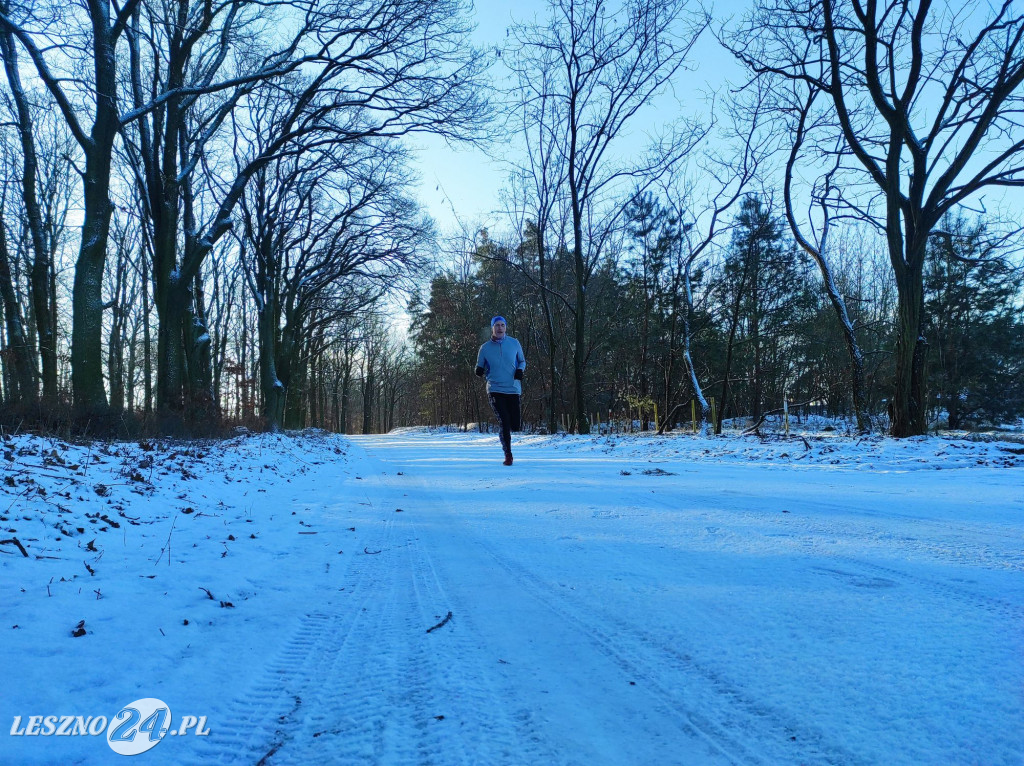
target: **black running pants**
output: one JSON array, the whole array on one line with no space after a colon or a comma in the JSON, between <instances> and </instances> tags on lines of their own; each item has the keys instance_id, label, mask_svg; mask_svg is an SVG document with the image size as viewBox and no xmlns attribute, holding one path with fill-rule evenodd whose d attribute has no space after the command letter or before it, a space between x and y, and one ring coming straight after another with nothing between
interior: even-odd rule
<instances>
[{"instance_id":1,"label":"black running pants","mask_svg":"<svg viewBox=\"0 0 1024 766\"><path fill-rule=\"evenodd\" d=\"M500 439L503 450L506 454L511 453L511 432L521 430L520 395L493 392L488 395L489 403L497 419L500 431Z\"/></svg>"}]
</instances>

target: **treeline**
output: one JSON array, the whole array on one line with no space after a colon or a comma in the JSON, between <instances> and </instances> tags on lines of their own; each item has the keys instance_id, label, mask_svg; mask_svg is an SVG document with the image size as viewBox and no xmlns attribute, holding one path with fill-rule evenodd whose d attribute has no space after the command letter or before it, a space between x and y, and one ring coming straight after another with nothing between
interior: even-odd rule
<instances>
[{"instance_id":1,"label":"treeline","mask_svg":"<svg viewBox=\"0 0 1024 766\"><path fill-rule=\"evenodd\" d=\"M425 380L430 404L464 420L480 415L461 373L451 365L453 311L465 338L469 313L518 315L512 327L541 360L538 418L554 429L562 412L573 429L586 434L602 411L660 406L665 423L675 422L678 406L692 396L692 419L700 431L732 414L759 417L793 398L851 415L858 432L870 432L880 419L899 438L926 433L930 410L946 409L953 424L1019 413L1020 281L1015 262L1004 260L1021 228L1011 217L987 216L971 225L966 202L1024 184L1024 127L1017 117L1024 102L1024 19L1010 2L964 16L953 3L849 2L794 4L759 2L738 22L715 35L747 72L710 119L662 120L665 94L712 20L679 0L637 0L614 12L601 1L552 0L546 20L513 26L504 54L512 83L508 93L511 133L523 149L507 195L509 242L476 244L476 263L436 282L421 320L439 323L445 346L420 353L435 364ZM657 135L646 154L623 157L622 140L641 128Z\"/></svg>"},{"instance_id":2,"label":"treeline","mask_svg":"<svg viewBox=\"0 0 1024 766\"><path fill-rule=\"evenodd\" d=\"M728 244L690 273L691 301L681 300L688 249L680 221L651 193L630 199L623 224L588 287L591 321L588 328L586 404L592 419L622 427L690 428L697 417L697 396L684 354L688 353L700 388L713 406L710 427L720 434L724 419L741 418L749 425L791 406L793 417L810 413L854 421L849 358L840 327L813 261L794 242L783 217L770 200L754 194L743 199L729 229ZM417 347L415 377L421 422L462 425L490 420L481 384L473 373L477 349L488 338L487 319L497 312L509 318L510 332L521 341L529 362L523 398L525 420L536 427L553 431L576 428L572 381L573 304L559 297L571 293L571 256L563 244L551 253L551 325L544 314L534 240L496 242L483 233L461 266L434 277L426 298L413 302ZM989 239L983 224L960 217L946 221L946 232L931 239L925 282L925 309L934 352L929 356L929 422L957 429L1024 417L1024 274L999 256L980 257ZM885 424L894 365L897 292L877 242L861 235L835 245L833 275L847 301L865 363L866 401L876 427Z\"/></svg>"},{"instance_id":3,"label":"treeline","mask_svg":"<svg viewBox=\"0 0 1024 766\"><path fill-rule=\"evenodd\" d=\"M372 378L384 333L371 321L382 302L420 269L433 229L413 199L404 135L422 129L459 141L477 130L486 107L481 53L468 45L468 7L462 0L221 2L0 3L0 40L6 87L0 89L0 294L3 304L2 401L13 422L63 419L80 427L123 424L140 412L160 431L214 428L225 417L277 426L314 423L340 427L349 417L354 365ZM366 392L365 405L387 392Z\"/></svg>"},{"instance_id":4,"label":"treeline","mask_svg":"<svg viewBox=\"0 0 1024 766\"><path fill-rule=\"evenodd\" d=\"M998 213L989 196L1024 184L1024 19L1010 1L963 15L956 2L780 4L755 0L746 15L724 27L688 0L549 0L543 17L510 26L499 47L485 54L470 45L470 5L464 0L205 0L66 3L0 1L0 304L0 413L9 424L194 432L229 424L373 431L410 423L486 420L466 357L491 312L507 314L531 358L528 411L534 422L586 432L609 412L658 412L659 426L691 418L704 430L738 414L757 419L789 402L849 416L861 433L883 426L898 437L923 433L937 410L956 426L1020 414L1019 215ZM453 142L487 140L510 168L502 218L451 261L415 200L406 136L426 130ZM691 83L695 46L712 36L744 69L743 79L698 110ZM394 309L414 292L413 328Z\"/></svg>"}]
</instances>

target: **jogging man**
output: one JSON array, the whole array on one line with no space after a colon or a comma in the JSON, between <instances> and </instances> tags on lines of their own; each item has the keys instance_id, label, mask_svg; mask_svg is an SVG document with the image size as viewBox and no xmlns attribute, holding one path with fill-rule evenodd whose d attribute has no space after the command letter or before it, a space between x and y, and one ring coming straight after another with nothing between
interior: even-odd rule
<instances>
[{"instance_id":1,"label":"jogging man","mask_svg":"<svg viewBox=\"0 0 1024 766\"><path fill-rule=\"evenodd\" d=\"M494 316L491 321L491 338L479 349L475 372L477 376L486 377L488 398L499 425L501 445L505 454L504 465L512 465L511 432L521 430L521 416L520 399L522 390L521 383L526 365L522 347L516 339L506 335L507 323L503 316Z\"/></svg>"}]
</instances>

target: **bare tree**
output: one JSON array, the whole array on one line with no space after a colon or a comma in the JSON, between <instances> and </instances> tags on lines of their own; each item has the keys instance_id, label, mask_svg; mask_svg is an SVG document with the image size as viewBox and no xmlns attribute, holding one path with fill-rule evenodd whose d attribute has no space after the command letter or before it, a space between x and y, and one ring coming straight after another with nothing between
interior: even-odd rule
<instances>
[{"instance_id":1,"label":"bare tree","mask_svg":"<svg viewBox=\"0 0 1024 766\"><path fill-rule=\"evenodd\" d=\"M127 336L130 315L137 302L138 276L134 267L134 256L138 251L136 239L140 233L118 213L112 217L112 237L115 247L112 262L108 261L108 270L113 272L106 281L110 292L110 298L103 307L110 312L107 324L109 328L107 351L107 375L111 410L116 413L125 410L126 388L131 385L128 375L126 353L129 344Z\"/></svg>"},{"instance_id":2,"label":"bare tree","mask_svg":"<svg viewBox=\"0 0 1024 766\"><path fill-rule=\"evenodd\" d=\"M898 293L898 323L895 382L889 405L892 435L903 437L926 432L926 339L924 335L923 271L929 237L945 214L990 190L1024 185L1024 126L1020 117L1024 96L1024 16L1013 0L986 7L922 0L824 0L820 3L763 0L729 42L735 54L755 73L805 84L827 107L827 118L808 122L805 139L831 151L838 135L851 161L842 170L859 174L866 194L855 195L845 183L843 201L878 223L885 235Z\"/></svg>"},{"instance_id":3,"label":"bare tree","mask_svg":"<svg viewBox=\"0 0 1024 766\"><path fill-rule=\"evenodd\" d=\"M543 72L547 93L535 93L530 100L549 98L568 191L575 290L574 357L575 420L579 433L589 433L590 425L584 387L587 346L587 287L603 249L624 208L623 194L613 203L620 181L647 186L685 155L694 142L694 130L690 127L674 135L641 162L631 166L615 162L610 149L639 112L661 92L685 64L690 49L708 23L704 12L688 13L686 0L629 0L614 10L606 0L550 0L550 17L546 26L530 25L514 30L519 47L518 66L522 72Z\"/></svg>"},{"instance_id":4,"label":"bare tree","mask_svg":"<svg viewBox=\"0 0 1024 766\"><path fill-rule=\"evenodd\" d=\"M786 216L792 233L797 243L812 259L819 269L826 294L840 325L850 360L850 380L852 397L858 432L864 435L871 432L871 420L867 401L864 357L846 301L836 281L829 254L829 238L834 214L831 208L834 204L832 197L834 177L839 168L839 162L816 183L811 195L813 205L820 210L819 223L815 234L806 235L797 219L793 196L794 172L798 162L812 108L817 94L812 90L804 101L797 100L794 118L790 127L791 148L785 165L784 192Z\"/></svg>"},{"instance_id":5,"label":"bare tree","mask_svg":"<svg viewBox=\"0 0 1024 766\"><path fill-rule=\"evenodd\" d=\"M33 63L35 71L51 95L84 156L83 187L84 208L80 249L76 263L72 301L72 385L75 407L81 414L106 411L107 404L102 367L102 283L109 236L112 207L110 196L113 151L116 138L124 126L171 99L181 96L181 90L165 91L144 106L122 114L118 89L118 46L142 0L128 0L123 5L105 0L90 0L82 8L60 4L19 8L20 19L6 5L0 12L0 30L19 41ZM282 67L280 58L269 62L269 68L243 76L243 80L261 80ZM233 87L234 83L209 83L190 94ZM284 67L287 71L303 62L288 53ZM65 23L54 25L53 18L59 18ZM67 30L82 30L73 35Z\"/></svg>"},{"instance_id":6,"label":"bare tree","mask_svg":"<svg viewBox=\"0 0 1024 766\"><path fill-rule=\"evenodd\" d=\"M284 53L271 53L260 62L260 70L281 78L274 88L260 88L257 77L237 75L225 81L236 83L218 102L196 97L213 89L207 84L229 56L225 47L246 24L247 3L235 2L213 7L223 15L215 33L208 4L197 3L191 12L161 20L163 47L147 56L134 45L146 36L132 26L133 86L137 113L149 115L150 127L140 126L139 142L154 225L156 302L161 319L158 356L161 409L170 413L183 410L186 398L208 400L206 363L190 364L189 359L206 360L209 335L197 317L201 309L192 287L210 250L234 227L233 213L248 183L270 162L332 143L363 142L372 137L398 137L414 130L429 130L453 138L466 136L479 127L484 103L478 98L481 64L478 54L463 43L467 32L463 0L428 1L385 4L364 0L353 3L309 3L301 27L286 53L298 48L300 42L316 45L314 52L301 58L302 68L285 77L283 70L298 70L293 59L281 64ZM139 62L148 60L157 72L166 72L165 97L144 92ZM211 168L211 148L219 141L232 141L236 150L234 168ZM198 78L196 85L181 85L187 72ZM205 51L198 43L208 39L213 47Z\"/></svg>"},{"instance_id":7,"label":"bare tree","mask_svg":"<svg viewBox=\"0 0 1024 766\"><path fill-rule=\"evenodd\" d=\"M43 400L53 405L57 396L56 330L56 308L50 301L49 278L51 269L50 250L46 240L42 208L37 189L39 173L35 132L36 126L33 106L22 82L19 67L18 49L10 29L0 24L0 48L9 89L14 103L17 128L22 152L22 165L21 182L24 211L29 231L33 255L30 275L33 310L42 368ZM35 387L23 388L19 396L30 405L36 400L38 393ZM10 14L9 0L3 0L0 4L0 14Z\"/></svg>"},{"instance_id":8,"label":"bare tree","mask_svg":"<svg viewBox=\"0 0 1024 766\"><path fill-rule=\"evenodd\" d=\"M3 306L4 320L10 363L8 382L10 400L24 402L31 406L37 399L36 369L31 346L26 329L26 322L21 309L15 260L9 247L6 221L19 219L20 215L12 215L12 209L17 209L10 197L9 188L14 185L9 175L12 165L6 160L10 155L0 143L0 302Z\"/></svg>"},{"instance_id":9,"label":"bare tree","mask_svg":"<svg viewBox=\"0 0 1024 766\"><path fill-rule=\"evenodd\" d=\"M17 39L26 51L84 154L84 211L81 242L75 270L72 317L72 383L75 406L82 413L106 409L107 403L102 374L102 282L111 212L109 195L113 146L121 126L117 94L117 44L139 0L128 0L122 7L104 0L90 0L85 7L86 18L69 18L65 30L77 25L91 31L84 34L87 41L55 40L43 8L32 8L35 13L17 21L6 5L0 13L0 30ZM78 77L64 77L47 59L47 54L62 48L89 52L89 65L80 68L92 72L93 80L84 82ZM81 85L80 92L69 92L68 83ZM63 11L73 16L76 10L70 8Z\"/></svg>"},{"instance_id":10,"label":"bare tree","mask_svg":"<svg viewBox=\"0 0 1024 766\"><path fill-rule=\"evenodd\" d=\"M512 133L521 138L525 146L525 159L515 171L512 180L513 186L519 193L512 198L512 216L521 241L532 243L537 275L535 281L538 288L544 317L548 354L548 375L549 385L547 415L549 433L558 430L556 355L556 337L553 301L557 300L571 308L564 295L551 289L551 249L564 246L567 200L564 188L567 168L563 142L563 115L556 95L558 62L555 51L550 49L531 50L520 41L518 46L508 50L505 59L516 77L511 95L518 121ZM533 279L526 252L522 251L524 257L518 265L522 273Z\"/></svg>"},{"instance_id":11,"label":"bare tree","mask_svg":"<svg viewBox=\"0 0 1024 766\"><path fill-rule=\"evenodd\" d=\"M711 408L704 393L693 357L693 324L694 304L692 275L696 264L710 253L721 234L730 227L723 225L723 220L748 191L755 180L768 150L768 137L762 126L765 100L764 92L755 88L750 91L748 100L743 104L730 107L728 121L721 133L722 149L708 151L697 163L697 174L701 177L706 196L701 202L692 191L698 184L684 182L681 176L662 185L678 231L675 245L677 249L675 268L677 288L682 295L681 330L682 355L698 409L698 432L705 435ZM674 413L667 408L659 432L672 422ZM715 433L721 433L721 417L714 425ZM735 332L735 310L730 333ZM727 364L725 379L727 387L729 373ZM724 394L719 413L724 409Z\"/></svg>"},{"instance_id":12,"label":"bare tree","mask_svg":"<svg viewBox=\"0 0 1024 766\"><path fill-rule=\"evenodd\" d=\"M334 144L275 162L258 172L241 203L243 260L246 277L259 312L260 364L265 413L271 429L283 425L285 400L293 373L297 371L301 349L307 347L320 354L324 344L308 344L327 327L360 312L402 283L417 270L414 257L430 234L430 227L418 214L416 207L404 194L408 174L400 148L377 140L356 144Z\"/></svg>"}]
</instances>

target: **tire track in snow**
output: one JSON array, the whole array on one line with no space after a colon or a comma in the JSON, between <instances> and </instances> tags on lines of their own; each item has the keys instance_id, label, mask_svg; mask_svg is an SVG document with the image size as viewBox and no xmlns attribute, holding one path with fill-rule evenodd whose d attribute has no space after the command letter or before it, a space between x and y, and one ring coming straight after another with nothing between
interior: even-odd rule
<instances>
[{"instance_id":1,"label":"tire track in snow","mask_svg":"<svg viewBox=\"0 0 1024 766\"><path fill-rule=\"evenodd\" d=\"M411 711L417 729L431 736L420 736L420 744L411 763L445 766L452 764L555 764L556 758L542 747L526 707L520 704L514 719L506 712L515 696L495 673L496 659L489 658L465 608L453 598L444 580L443 569L437 566L430 551L437 545L420 539L428 536L435 520L416 513L401 517L410 522L400 571L396 570L396 591L405 597L404 613L408 621L400 642L411 649L405 671L417 680ZM385 488L379 501L387 511L403 503L404 488ZM427 635L426 629L438 623L449 610L455 615L448 625Z\"/></svg>"},{"instance_id":2,"label":"tire track in snow","mask_svg":"<svg viewBox=\"0 0 1024 766\"><path fill-rule=\"evenodd\" d=\"M293 637L262 672L253 686L229 705L227 717L210 722L211 735L197 746L198 760L194 763L245 764L259 763L264 758L269 764L288 739L296 715L304 708L311 689L316 687L319 666L334 657L344 645L367 609L367 605L374 592L370 582L374 568L367 566L366 555L356 555L349 564L345 581L352 583L349 595L360 603L357 609L310 613L300 619ZM392 534L393 521L387 520L374 546L381 550L388 545Z\"/></svg>"},{"instance_id":3,"label":"tire track in snow","mask_svg":"<svg viewBox=\"0 0 1024 766\"><path fill-rule=\"evenodd\" d=\"M934 559L957 565L968 564L1000 572L1010 569L1024 571L1024 563L1013 545L1019 541L1010 537L1011 532L1008 528L1004 534L986 529L986 533L1008 546L1002 550L993 550L991 544L970 543L965 542L979 536L979 529L988 526L980 523L972 527L938 520L834 503L798 501L805 505L842 512L851 516L861 516L892 524L895 520L912 525L919 537L911 539L892 536L881 538L869 531L843 529L841 535L877 544L884 543L908 551L925 555ZM835 534L836 530L811 517L797 517L798 522L815 533ZM960 550L967 552L971 557L966 563L964 558L946 550L941 546L947 540L940 536L944 532L956 540ZM922 540L930 535L932 540ZM927 532L932 528L936 533Z\"/></svg>"},{"instance_id":4,"label":"tire track in snow","mask_svg":"<svg viewBox=\"0 0 1024 766\"><path fill-rule=\"evenodd\" d=\"M782 498L789 503L786 508L808 508L810 515L790 515L786 517L786 528L798 525L810 533L841 536L864 541L880 547L897 548L956 565L968 564L999 572L1009 569L1024 571L1024 563L1019 554L1019 540L1010 528L1000 531L980 521L973 526L919 516L876 510L858 505L827 502L816 498ZM716 494L696 495L687 489L688 501L699 503L710 510L751 515L771 520L772 512L757 512L743 504L723 504L723 496L741 496L727 488ZM892 527L892 536L880 537L876 531L851 529L849 519L842 527L830 526L825 519L813 514L817 510L838 511L852 519L873 520ZM648 500L666 510L677 510L679 505L654 493ZM972 558L966 560L962 557L941 547L950 538ZM994 543L984 544L966 542L979 536L979 529L1001 544L1001 549L994 548ZM897 530L893 525L902 521L905 528L917 534L915 538L896 537Z\"/></svg>"},{"instance_id":5,"label":"tire track in snow","mask_svg":"<svg viewBox=\"0 0 1024 766\"><path fill-rule=\"evenodd\" d=\"M470 764L555 763L550 754L534 746L539 742L528 715L517 715L514 720L505 712L514 697L495 675L495 668L486 664L481 640L467 617L468 611L453 599L429 550L434 546L420 542L420 536L428 535L433 520L416 513L400 517L406 534L398 566L390 569L393 580L390 590L402 596L405 624L394 635L393 653L406 652L404 685L410 690L406 716L416 729L417 749L408 759L388 762L424 764ZM382 487L376 498L383 512L390 513L405 502L403 487ZM426 629L437 624L449 610L456 617L443 628L427 635ZM382 477L384 464L367 455L367 463L376 463L373 473Z\"/></svg>"},{"instance_id":6,"label":"tire track in snow","mask_svg":"<svg viewBox=\"0 0 1024 766\"><path fill-rule=\"evenodd\" d=\"M537 741L531 731L521 724L530 722L528 717L513 721L505 711L511 694L498 694L490 672L484 671L481 644L472 640L477 634L462 627L471 624L467 617L468 611L452 601L429 552L417 542L414 548L417 555L413 559L421 625L436 625L440 615L428 609L428 605L448 605L454 616L450 629L444 628L431 635L430 640L434 650L423 654L422 661L433 666L435 679L442 698L452 711L450 718L461 727L460 740L464 746L461 760L447 762L488 764L521 762L528 763L553 763L552 754L538 752L524 755L524 744ZM467 673L473 682L465 683ZM420 645L425 650L428 643Z\"/></svg>"},{"instance_id":7,"label":"tire track in snow","mask_svg":"<svg viewBox=\"0 0 1024 766\"><path fill-rule=\"evenodd\" d=\"M876 534L823 523L814 519L797 515L786 516L786 532L778 538L793 540L804 538L814 544L813 553L824 558L842 562L886 575L899 581L913 582L941 598L952 598L973 608L1000 615L1012 620L1024 620L1024 605L975 592L969 588L907 572L903 570L874 563L830 550L816 543L816 538L835 538L842 541L857 540L873 543L879 550L886 551L897 549L922 554L933 560L937 560L960 567L976 567L1005 574L1007 567L995 567L975 552L973 558L966 559L941 550L938 543L925 544L896 537L880 537ZM813 507L823 507L854 514L863 513L859 508L813 501ZM676 504L655 495L650 498L650 503L670 511L678 508ZM997 554L1009 560L1015 556L1013 569L1024 568L1019 555L1008 551ZM922 519L923 523L939 528L957 530L961 527ZM729 512L745 512L740 508L729 508ZM722 510L708 504L709 510ZM792 530L792 526L799 526L799 531ZM880 513L871 516L883 518ZM914 517L900 516L916 521ZM807 501L798 501L806 506Z\"/></svg>"},{"instance_id":8,"label":"tire track in snow","mask_svg":"<svg viewBox=\"0 0 1024 766\"><path fill-rule=\"evenodd\" d=\"M655 692L666 706L676 711L690 725L682 727L688 734L700 736L735 763L757 763L804 762L808 758L820 763L855 764L860 760L852 754L827 745L822 734L803 725L785 722L781 716L749 697L743 689L717 672L697 661L684 650L663 643L610 613L590 603L586 612L569 605L568 600L553 587L523 567L482 544L498 564L520 584L562 618L577 626L606 656ZM685 688L670 687L660 681L665 665L686 678ZM717 722L699 710L715 709ZM795 737L799 743L789 746L784 737ZM622 636L628 636L632 641L624 642ZM693 679L699 679L701 683L694 686Z\"/></svg>"},{"instance_id":9,"label":"tire track in snow","mask_svg":"<svg viewBox=\"0 0 1024 766\"><path fill-rule=\"evenodd\" d=\"M417 491L447 511L451 524L461 525L463 535L471 539L526 592L571 626L604 656L653 693L664 708L675 713L673 718L686 735L701 739L731 762L741 764L812 762L848 765L862 762L857 756L827 742L824 735L808 726L787 721L784 716L751 699L743 689L714 670L700 663L686 650L663 643L615 615L593 604L588 604L586 611L572 605L564 594L526 568L498 552L464 523L441 495L422 482ZM686 680L675 687L661 682L666 666ZM700 711L715 710L715 720Z\"/></svg>"},{"instance_id":10,"label":"tire track in snow","mask_svg":"<svg viewBox=\"0 0 1024 766\"><path fill-rule=\"evenodd\" d=\"M1024 605L1019 605L999 599L978 594L964 588L906 572L902 570L866 561L853 557L840 554L833 554L828 557L855 567L883 574L895 579L897 583L901 580L915 583L918 587L931 592L939 598L945 600L951 598L972 608L999 615L1011 621L1024 620Z\"/></svg>"},{"instance_id":11,"label":"tire track in snow","mask_svg":"<svg viewBox=\"0 0 1024 766\"><path fill-rule=\"evenodd\" d=\"M311 712L301 724L294 746L283 750L282 756L270 762L276 764L335 763L339 764L386 763L404 764L440 762L462 762L452 751L459 743L444 742L439 734L433 692L437 685L436 672L427 660L422 621L423 607L413 568L408 541L374 557L379 573L369 593L378 602L372 615L363 620L344 647L324 669L314 692Z\"/></svg>"},{"instance_id":12,"label":"tire track in snow","mask_svg":"<svg viewBox=\"0 0 1024 766\"><path fill-rule=\"evenodd\" d=\"M368 504L385 518L384 530L371 545L378 555L357 554L350 563L344 580L349 589L339 606L303 617L293 637L245 695L232 703L226 720L219 720L209 740L200 742L197 763L288 765L319 763L344 764L471 764L556 763L532 729L529 715L508 716L508 695L499 695L493 669L484 667L479 638L468 628L465 611L452 603L430 553L416 538L416 524L394 515L397 493L365 484ZM425 633L450 608L459 615L440 631Z\"/></svg>"},{"instance_id":13,"label":"tire track in snow","mask_svg":"<svg viewBox=\"0 0 1024 766\"><path fill-rule=\"evenodd\" d=\"M386 548L368 564L376 569L376 575L368 585L366 598L376 603L363 607L346 641L332 657L321 665L321 673L311 694L313 703L304 720L295 722L296 732L293 746L285 750L284 756L270 763L316 763L359 764L381 760L391 763L412 763L416 752L422 748L422 731L414 731L411 711L422 696L425 680L421 677L409 677L406 670L412 654L396 639L400 634L411 635L411 628L402 597L398 563L399 551Z\"/></svg>"},{"instance_id":14,"label":"tire track in snow","mask_svg":"<svg viewBox=\"0 0 1024 766\"><path fill-rule=\"evenodd\" d=\"M268 667L262 673L258 682L247 691L246 695L233 701L226 716L211 722L212 734L197 745L197 764L215 763L220 764L255 763L276 745L264 742L267 732L274 732L286 718L291 710L302 703L298 695L310 670L311 658L320 652L332 633L333 618L329 615L317 613L304 616L294 636Z\"/></svg>"}]
</instances>

